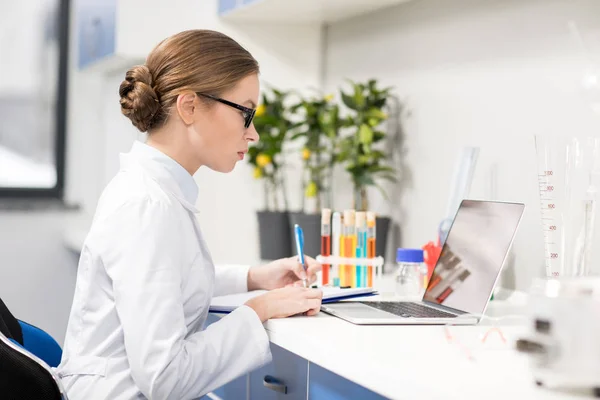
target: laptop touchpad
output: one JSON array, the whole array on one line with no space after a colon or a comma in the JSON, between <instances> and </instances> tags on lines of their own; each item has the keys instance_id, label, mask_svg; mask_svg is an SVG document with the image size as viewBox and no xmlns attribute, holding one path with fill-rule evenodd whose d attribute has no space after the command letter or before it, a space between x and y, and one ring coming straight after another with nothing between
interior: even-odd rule
<instances>
[{"instance_id":1,"label":"laptop touchpad","mask_svg":"<svg viewBox=\"0 0 600 400\"><path fill-rule=\"evenodd\" d=\"M396 317L397 318L402 318L395 315L360 303L348 302L339 302L341 303L330 304L326 304L325 311L329 310L354 318L387 318L387 319Z\"/></svg>"}]
</instances>

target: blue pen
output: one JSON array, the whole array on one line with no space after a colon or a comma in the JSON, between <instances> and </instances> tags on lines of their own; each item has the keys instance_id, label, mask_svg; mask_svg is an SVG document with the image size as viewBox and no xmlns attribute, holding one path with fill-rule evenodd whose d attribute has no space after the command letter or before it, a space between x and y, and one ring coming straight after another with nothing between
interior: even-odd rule
<instances>
[{"instance_id":1,"label":"blue pen","mask_svg":"<svg viewBox=\"0 0 600 400\"><path fill-rule=\"evenodd\" d=\"M307 267L306 267L303 248L304 244L304 239L303 232L301 228L297 223L294 227L295 234L295 238L297 251L300 263L301 263L306 272ZM308 281L306 277L303 281L303 285L306 289L308 286Z\"/></svg>"}]
</instances>

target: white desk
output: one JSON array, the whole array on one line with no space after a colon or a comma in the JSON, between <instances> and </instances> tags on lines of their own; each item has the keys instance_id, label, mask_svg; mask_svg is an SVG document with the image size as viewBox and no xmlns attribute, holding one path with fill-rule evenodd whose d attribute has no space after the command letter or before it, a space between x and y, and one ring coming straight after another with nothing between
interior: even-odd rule
<instances>
[{"instance_id":1,"label":"white desk","mask_svg":"<svg viewBox=\"0 0 600 400\"><path fill-rule=\"evenodd\" d=\"M372 398L411 399L582 399L588 396L554 392L536 386L530 372L527 358L514 350L513 342L526 328L519 324L524 321L515 318L503 322L512 324L501 328L508 341L504 346L496 333L490 334L487 346L477 348L469 345L475 361L471 360L460 346L448 342L443 326L358 326L322 313L315 317L299 317L271 320L264 324L272 344L284 349L273 354L273 363L280 366L295 364L294 357L307 363L307 372L302 372L303 365L289 367L301 371L296 378L285 377L286 383L301 389L305 382L289 382L290 379L308 379L306 391L293 398L326 399L359 398L348 394L356 390L350 388L341 395L318 396L311 389L312 371L318 366L339 376L335 378L327 377L325 384L340 387L347 385L359 386L371 392L369 396L361 393L360 398ZM523 297L518 295L505 301L493 300L488 308L488 315L501 315L522 313ZM485 324L478 326L454 327L451 332L460 334L459 329L467 336L459 335L461 339L476 338L491 328ZM237 390L243 390L244 382L251 387L249 399L260 398L252 395L253 390L262 384L262 371L237 382ZM278 394L268 398L290 398ZM285 361L278 361L277 357L286 357ZM278 367L272 369L277 377Z\"/></svg>"}]
</instances>

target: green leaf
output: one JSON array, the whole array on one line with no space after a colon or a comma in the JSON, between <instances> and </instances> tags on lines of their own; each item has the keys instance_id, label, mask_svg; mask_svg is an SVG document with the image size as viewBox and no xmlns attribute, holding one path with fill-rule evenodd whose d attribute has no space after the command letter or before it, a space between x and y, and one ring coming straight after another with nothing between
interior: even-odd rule
<instances>
[{"instance_id":1,"label":"green leaf","mask_svg":"<svg viewBox=\"0 0 600 400\"><path fill-rule=\"evenodd\" d=\"M378 142L386 137L386 135L384 132L378 131L374 131L373 137L373 141L374 143Z\"/></svg>"},{"instance_id":2,"label":"green leaf","mask_svg":"<svg viewBox=\"0 0 600 400\"><path fill-rule=\"evenodd\" d=\"M386 157L386 156L382 151L378 150L372 150L369 155L375 161L377 161L381 159Z\"/></svg>"},{"instance_id":3,"label":"green leaf","mask_svg":"<svg viewBox=\"0 0 600 400\"><path fill-rule=\"evenodd\" d=\"M364 124L362 124L359 129L358 136L359 134L359 142L367 145L372 143L373 141L373 135L374 137L373 130L368 125Z\"/></svg>"},{"instance_id":4,"label":"green leaf","mask_svg":"<svg viewBox=\"0 0 600 400\"><path fill-rule=\"evenodd\" d=\"M374 118L376 119L383 120L387 118L387 114L384 112L379 108L377 108L371 107L370 109L365 112L365 115L370 118Z\"/></svg>"},{"instance_id":5,"label":"green leaf","mask_svg":"<svg viewBox=\"0 0 600 400\"><path fill-rule=\"evenodd\" d=\"M342 101L346 107L351 108L349 109L355 110L357 109L357 105L353 97L350 96L343 92L341 92Z\"/></svg>"},{"instance_id":6,"label":"green leaf","mask_svg":"<svg viewBox=\"0 0 600 400\"><path fill-rule=\"evenodd\" d=\"M369 162L371 157L368 155L360 155L358 158L358 163L364 165L368 164Z\"/></svg>"},{"instance_id":7,"label":"green leaf","mask_svg":"<svg viewBox=\"0 0 600 400\"><path fill-rule=\"evenodd\" d=\"M345 117L341 122L341 127L345 128L354 127L355 125L354 120L350 117Z\"/></svg>"},{"instance_id":8,"label":"green leaf","mask_svg":"<svg viewBox=\"0 0 600 400\"><path fill-rule=\"evenodd\" d=\"M373 102L373 106L380 109L384 107L385 106L387 102L387 98L381 98L383 99L379 99Z\"/></svg>"},{"instance_id":9,"label":"green leaf","mask_svg":"<svg viewBox=\"0 0 600 400\"><path fill-rule=\"evenodd\" d=\"M398 180L395 176L389 175L382 175L378 177L380 178L397 184Z\"/></svg>"},{"instance_id":10,"label":"green leaf","mask_svg":"<svg viewBox=\"0 0 600 400\"><path fill-rule=\"evenodd\" d=\"M369 165L368 171L372 173L378 173L383 172L394 173L397 171L393 168L388 166L375 165L371 165L370 167Z\"/></svg>"},{"instance_id":11,"label":"green leaf","mask_svg":"<svg viewBox=\"0 0 600 400\"><path fill-rule=\"evenodd\" d=\"M306 134L306 132L300 132L296 133L290 137L290 140L293 141L297 140L297 139L305 136Z\"/></svg>"},{"instance_id":12,"label":"green leaf","mask_svg":"<svg viewBox=\"0 0 600 400\"><path fill-rule=\"evenodd\" d=\"M357 109L363 109L366 103L366 101L365 97L363 93L363 88L361 84L357 84L359 85L355 85L353 99L357 107Z\"/></svg>"},{"instance_id":13,"label":"green leaf","mask_svg":"<svg viewBox=\"0 0 600 400\"><path fill-rule=\"evenodd\" d=\"M369 159L371 158L371 145L367 144L362 144L361 147L361 149L365 156Z\"/></svg>"},{"instance_id":14,"label":"green leaf","mask_svg":"<svg viewBox=\"0 0 600 400\"><path fill-rule=\"evenodd\" d=\"M368 186L375 185L375 182L373 178L369 175L363 175L358 177L357 182L362 186Z\"/></svg>"}]
</instances>

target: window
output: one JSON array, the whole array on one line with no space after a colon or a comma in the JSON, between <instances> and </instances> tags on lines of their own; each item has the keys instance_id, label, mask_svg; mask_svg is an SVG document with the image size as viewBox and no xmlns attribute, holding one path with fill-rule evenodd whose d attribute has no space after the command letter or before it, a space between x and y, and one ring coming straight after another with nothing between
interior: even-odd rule
<instances>
[{"instance_id":1,"label":"window","mask_svg":"<svg viewBox=\"0 0 600 400\"><path fill-rule=\"evenodd\" d=\"M69 0L37 0L13 2L5 7L8 12L0 13L0 197L39 197L62 198L64 183L67 78L68 60Z\"/></svg>"}]
</instances>

